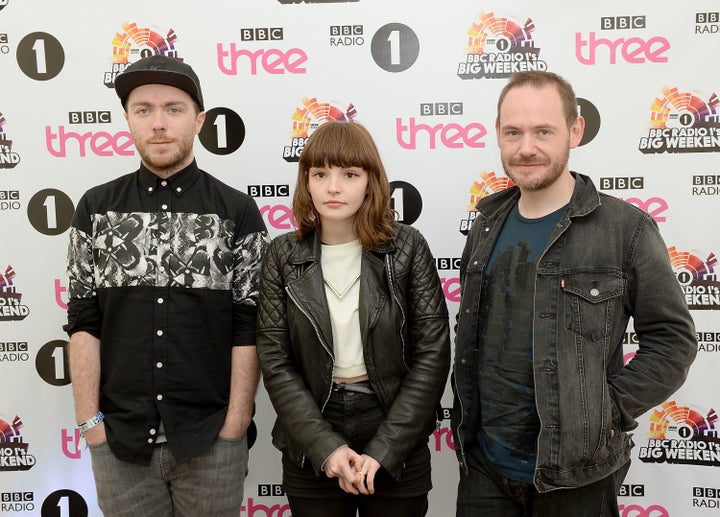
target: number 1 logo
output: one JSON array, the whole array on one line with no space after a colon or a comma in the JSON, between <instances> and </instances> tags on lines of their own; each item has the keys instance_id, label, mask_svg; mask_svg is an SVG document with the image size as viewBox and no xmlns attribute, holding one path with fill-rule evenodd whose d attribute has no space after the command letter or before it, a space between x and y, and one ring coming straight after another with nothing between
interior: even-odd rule
<instances>
[{"instance_id":1,"label":"number 1 logo","mask_svg":"<svg viewBox=\"0 0 720 517\"><path fill-rule=\"evenodd\" d=\"M417 36L411 28L401 23L390 23L380 28L373 37L371 45L371 51L373 59L380 68L393 73L401 72L411 67L415 62L419 55L419 41Z\"/></svg>"},{"instance_id":2,"label":"number 1 logo","mask_svg":"<svg viewBox=\"0 0 720 517\"><path fill-rule=\"evenodd\" d=\"M35 32L25 36L18 44L16 54L18 65L24 74L32 79L42 81L48 80L57 76L63 68L65 60L64 49L58 40L53 36L47 33L41 32Z\"/></svg>"}]
</instances>

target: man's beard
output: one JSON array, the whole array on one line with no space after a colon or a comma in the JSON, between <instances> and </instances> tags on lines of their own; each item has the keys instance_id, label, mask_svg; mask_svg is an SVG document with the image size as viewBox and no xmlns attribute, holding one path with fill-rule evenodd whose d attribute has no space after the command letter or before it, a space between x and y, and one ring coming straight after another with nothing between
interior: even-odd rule
<instances>
[{"instance_id":1,"label":"man's beard","mask_svg":"<svg viewBox=\"0 0 720 517\"><path fill-rule=\"evenodd\" d=\"M545 189L557 181L558 178L562 175L568 164L570 150L568 147L560 160L550 164L550 168L544 175L529 180L522 174L516 174L511 172L511 166L536 163L532 161L518 160L512 161L509 167L504 158L502 161L503 167L506 174L511 180L523 190L528 191L537 191Z\"/></svg>"}]
</instances>

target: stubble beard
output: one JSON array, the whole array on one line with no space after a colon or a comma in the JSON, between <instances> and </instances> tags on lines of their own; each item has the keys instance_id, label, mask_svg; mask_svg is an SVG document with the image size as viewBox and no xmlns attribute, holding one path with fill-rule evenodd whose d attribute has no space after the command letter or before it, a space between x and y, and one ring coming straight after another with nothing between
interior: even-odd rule
<instances>
[{"instance_id":1,"label":"stubble beard","mask_svg":"<svg viewBox=\"0 0 720 517\"><path fill-rule=\"evenodd\" d=\"M570 150L568 147L559 161L549 163L551 167L546 173L539 177L533 179L529 179L521 175L516 174L512 172L512 164L509 164L507 160L503 158L502 161L503 168L507 176L522 190L530 192L540 191L552 185L561 177L569 162L569 156ZM515 164L523 164L523 160L517 161L516 159Z\"/></svg>"}]
</instances>

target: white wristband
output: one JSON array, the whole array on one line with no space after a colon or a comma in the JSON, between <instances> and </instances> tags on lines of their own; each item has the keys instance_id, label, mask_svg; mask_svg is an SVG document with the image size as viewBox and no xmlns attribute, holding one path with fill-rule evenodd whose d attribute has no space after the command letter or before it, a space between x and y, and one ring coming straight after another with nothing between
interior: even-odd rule
<instances>
[{"instance_id":1,"label":"white wristband","mask_svg":"<svg viewBox=\"0 0 720 517\"><path fill-rule=\"evenodd\" d=\"M97 414L88 420L78 425L78 427L83 434L98 425L104 418L104 414L98 410Z\"/></svg>"}]
</instances>

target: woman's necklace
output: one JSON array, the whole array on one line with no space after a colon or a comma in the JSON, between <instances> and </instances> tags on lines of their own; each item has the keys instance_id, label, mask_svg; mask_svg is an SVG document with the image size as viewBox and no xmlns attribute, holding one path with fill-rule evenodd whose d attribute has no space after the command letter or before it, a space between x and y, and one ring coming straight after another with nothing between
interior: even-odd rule
<instances>
[{"instance_id":1,"label":"woman's necklace","mask_svg":"<svg viewBox=\"0 0 720 517\"><path fill-rule=\"evenodd\" d=\"M353 286L360 278L360 274L358 274L347 286L342 289L339 289L335 286L326 278L324 278L324 282L334 293L341 300L350 290Z\"/></svg>"}]
</instances>

